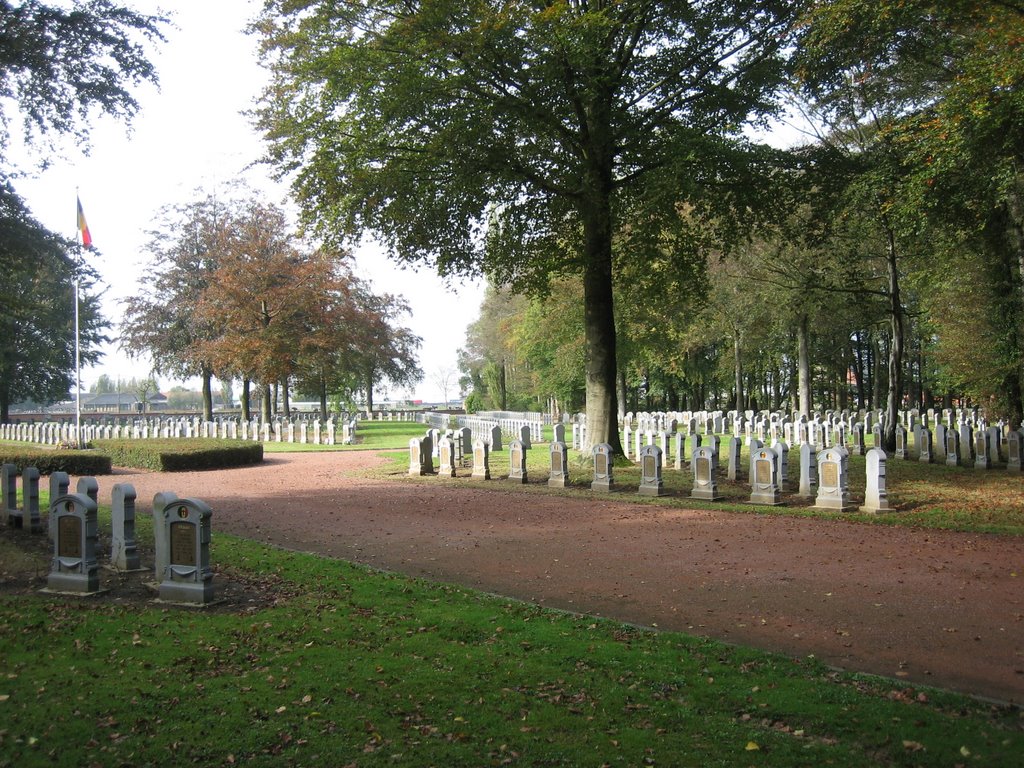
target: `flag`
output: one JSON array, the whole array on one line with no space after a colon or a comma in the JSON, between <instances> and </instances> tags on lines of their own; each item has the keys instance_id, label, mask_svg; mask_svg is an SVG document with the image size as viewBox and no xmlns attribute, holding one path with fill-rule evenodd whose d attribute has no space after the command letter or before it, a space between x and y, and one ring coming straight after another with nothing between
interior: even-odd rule
<instances>
[{"instance_id":1,"label":"flag","mask_svg":"<svg viewBox=\"0 0 1024 768\"><path fill-rule=\"evenodd\" d=\"M77 227L81 235L82 246L89 250L92 246L92 239L84 214L81 202L76 195L77 207Z\"/></svg>"}]
</instances>

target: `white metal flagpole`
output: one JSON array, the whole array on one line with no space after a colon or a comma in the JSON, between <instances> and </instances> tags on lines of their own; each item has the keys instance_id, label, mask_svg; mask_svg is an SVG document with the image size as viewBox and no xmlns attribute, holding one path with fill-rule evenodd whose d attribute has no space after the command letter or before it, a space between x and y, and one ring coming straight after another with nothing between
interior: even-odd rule
<instances>
[{"instance_id":1,"label":"white metal flagpole","mask_svg":"<svg viewBox=\"0 0 1024 768\"><path fill-rule=\"evenodd\" d=\"M76 271L74 283L75 303L75 344L76 396L76 441L79 449L83 448L81 425L81 377L80 354L79 283L79 276Z\"/></svg>"}]
</instances>

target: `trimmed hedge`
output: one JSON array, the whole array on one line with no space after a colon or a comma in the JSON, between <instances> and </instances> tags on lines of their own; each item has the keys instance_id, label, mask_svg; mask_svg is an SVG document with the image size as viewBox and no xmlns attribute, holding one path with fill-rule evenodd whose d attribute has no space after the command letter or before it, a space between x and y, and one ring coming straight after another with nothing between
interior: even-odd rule
<instances>
[{"instance_id":1,"label":"trimmed hedge","mask_svg":"<svg viewBox=\"0 0 1024 768\"><path fill-rule=\"evenodd\" d=\"M257 442L233 440L189 439L147 439L143 440L96 440L92 443L100 450L109 456L115 466L158 471L182 471L230 468L258 464L263 461L263 445Z\"/></svg>"},{"instance_id":2,"label":"trimmed hedge","mask_svg":"<svg viewBox=\"0 0 1024 768\"><path fill-rule=\"evenodd\" d=\"M57 471L62 471L75 476L109 475L112 470L111 456L92 450L55 450L41 449L22 446L14 447L7 447L0 445L0 463L16 464L19 475L28 467L36 467L43 477Z\"/></svg>"}]
</instances>

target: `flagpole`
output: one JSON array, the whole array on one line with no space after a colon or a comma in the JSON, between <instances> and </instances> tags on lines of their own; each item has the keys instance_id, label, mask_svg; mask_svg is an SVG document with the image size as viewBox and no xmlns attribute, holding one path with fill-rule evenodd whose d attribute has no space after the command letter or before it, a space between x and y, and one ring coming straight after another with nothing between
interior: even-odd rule
<instances>
[{"instance_id":1,"label":"flagpole","mask_svg":"<svg viewBox=\"0 0 1024 768\"><path fill-rule=\"evenodd\" d=\"M79 277L76 268L76 273L74 282L75 304L75 313L74 317L75 331L75 355L76 387L76 441L79 449L83 448L81 425L81 379L80 346Z\"/></svg>"}]
</instances>

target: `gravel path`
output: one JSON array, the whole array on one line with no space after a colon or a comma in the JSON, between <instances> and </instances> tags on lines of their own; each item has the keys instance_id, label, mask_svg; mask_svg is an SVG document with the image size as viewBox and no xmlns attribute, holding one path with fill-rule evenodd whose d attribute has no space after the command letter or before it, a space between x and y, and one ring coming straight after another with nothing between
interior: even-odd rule
<instances>
[{"instance_id":1,"label":"gravel path","mask_svg":"<svg viewBox=\"0 0 1024 768\"><path fill-rule=\"evenodd\" d=\"M373 452L270 454L262 466L237 470L165 474L120 471L101 481L101 503L108 503L114 482L134 483L142 512L156 492L167 490L205 500L214 509L214 529L416 576L460 584L549 606L705 636L796 656L813 655L835 666L1017 703L1024 701L1024 544L1017 538L906 529L718 511L695 511L629 503L631 491L574 498L528 493L497 479L486 490L439 478L387 481L361 478L360 471L381 461Z\"/></svg>"}]
</instances>

